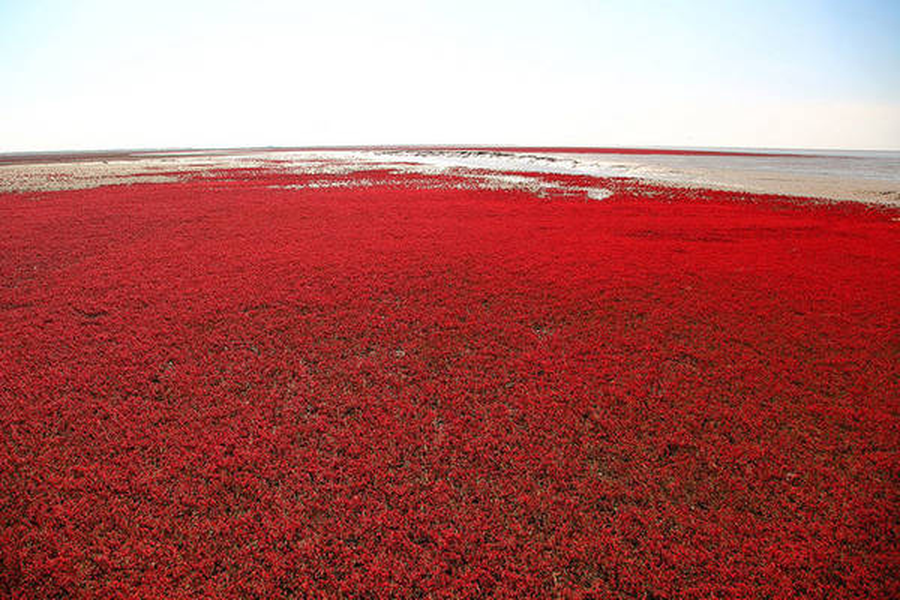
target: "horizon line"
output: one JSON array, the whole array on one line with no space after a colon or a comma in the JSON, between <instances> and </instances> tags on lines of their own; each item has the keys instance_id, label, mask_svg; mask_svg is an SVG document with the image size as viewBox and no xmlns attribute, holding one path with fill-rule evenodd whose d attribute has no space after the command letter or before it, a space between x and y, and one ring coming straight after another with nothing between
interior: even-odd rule
<instances>
[{"instance_id":1,"label":"horizon line","mask_svg":"<svg viewBox=\"0 0 900 600\"><path fill-rule=\"evenodd\" d=\"M624 145L614 144L595 146L579 144L569 145L534 144L494 144L392 143L388 144L322 144L290 146L280 145L217 146L151 146L74 149L69 148L32 150L0 150L0 157L7 159L18 157L50 157L64 155L91 157L114 156L134 154L204 152L217 153L222 152L325 151L382 150L405 149L462 151L469 150L486 150L520 152L558 152L614 154L619 150L637 154L674 151L686 151L703 155L730 154L763 156L767 155L784 156L793 153L806 157L816 152L827 152L831 153L900 152L900 148L785 147L753 146L643 145Z\"/></svg>"}]
</instances>

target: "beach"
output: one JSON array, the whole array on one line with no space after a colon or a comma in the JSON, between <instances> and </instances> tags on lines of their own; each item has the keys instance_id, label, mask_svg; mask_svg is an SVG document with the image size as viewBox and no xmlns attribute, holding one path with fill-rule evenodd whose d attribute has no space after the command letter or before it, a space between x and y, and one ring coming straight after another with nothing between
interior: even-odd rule
<instances>
[{"instance_id":1,"label":"beach","mask_svg":"<svg viewBox=\"0 0 900 600\"><path fill-rule=\"evenodd\" d=\"M526 150L470 148L384 148L371 149L235 150L178 152L152 151L106 153L10 155L0 162L0 191L11 192L70 189L139 181L152 182L174 181L174 173L199 173L209 169L232 168L293 168L301 170L312 163L356 161L366 165L379 165L401 171L415 171L414 165L446 170L461 169L522 173L551 173L634 179L656 184L747 192L764 195L839 201L851 201L893 206L900 206L900 153L894 152L771 152L670 150L628 150L606 149L602 152L580 149L535 148Z\"/></svg>"}]
</instances>

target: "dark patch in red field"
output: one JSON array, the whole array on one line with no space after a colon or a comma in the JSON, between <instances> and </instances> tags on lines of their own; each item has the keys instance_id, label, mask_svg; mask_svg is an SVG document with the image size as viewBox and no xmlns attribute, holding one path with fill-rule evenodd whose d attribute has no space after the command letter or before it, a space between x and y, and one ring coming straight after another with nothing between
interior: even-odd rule
<instances>
[{"instance_id":1,"label":"dark patch in red field","mask_svg":"<svg viewBox=\"0 0 900 600\"><path fill-rule=\"evenodd\" d=\"M428 189L392 184L367 188L269 189L270 184L302 183L303 177L232 171L218 178L0 198L0 593L13 597L120 596L403 596L880 597L898 596L898 402L900 391L900 226L894 214L853 205L801 206L755 197L604 182L619 191L602 203L569 197L541 199L516 191Z\"/></svg>"}]
</instances>

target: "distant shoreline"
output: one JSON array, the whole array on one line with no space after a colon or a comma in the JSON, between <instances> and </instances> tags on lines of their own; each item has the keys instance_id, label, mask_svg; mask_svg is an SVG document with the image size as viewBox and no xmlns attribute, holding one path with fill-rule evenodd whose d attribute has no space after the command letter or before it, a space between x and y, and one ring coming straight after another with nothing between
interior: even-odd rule
<instances>
[{"instance_id":1,"label":"distant shoreline","mask_svg":"<svg viewBox=\"0 0 900 600\"><path fill-rule=\"evenodd\" d=\"M320 146L292 146L208 148L112 149L108 150L0 152L0 164L16 164L122 160L132 160L163 155L186 155L207 156L274 152L359 151L432 151L481 152L485 151L575 154L652 155L689 156L806 157L843 155L850 156L862 152L893 152L874 150L820 150L784 149L762 148L758 150L750 149L674 147L619 147L609 146L595 147L573 146L502 146L480 145L324 145Z\"/></svg>"}]
</instances>

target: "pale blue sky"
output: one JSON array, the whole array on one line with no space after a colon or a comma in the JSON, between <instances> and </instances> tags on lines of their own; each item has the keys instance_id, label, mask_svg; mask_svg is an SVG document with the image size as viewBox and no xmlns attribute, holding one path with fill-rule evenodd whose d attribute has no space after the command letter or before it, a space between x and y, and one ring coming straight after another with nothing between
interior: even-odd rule
<instances>
[{"instance_id":1,"label":"pale blue sky","mask_svg":"<svg viewBox=\"0 0 900 600\"><path fill-rule=\"evenodd\" d=\"M900 1L626 1L550 0L545 1L350 2L200 1L0 0L0 151L161 147L422 143L721 146L900 149Z\"/></svg>"}]
</instances>

